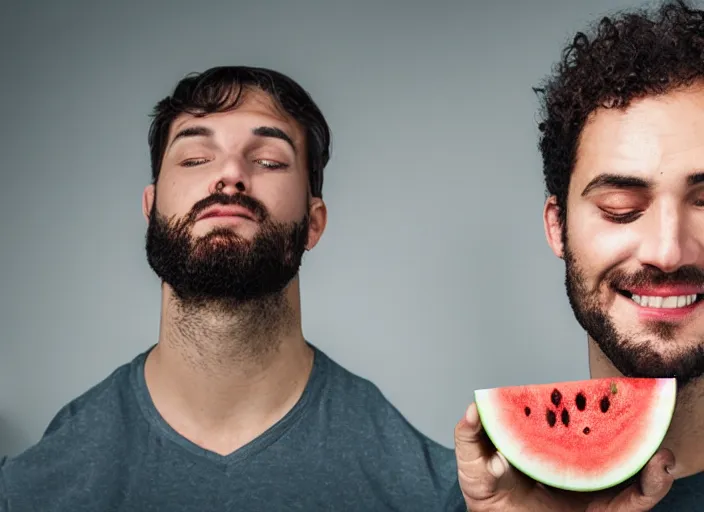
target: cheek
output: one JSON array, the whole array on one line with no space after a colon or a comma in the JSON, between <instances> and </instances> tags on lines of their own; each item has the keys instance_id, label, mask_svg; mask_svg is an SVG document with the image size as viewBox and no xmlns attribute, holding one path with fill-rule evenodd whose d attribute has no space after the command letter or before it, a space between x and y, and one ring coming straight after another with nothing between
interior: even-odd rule
<instances>
[{"instance_id":1,"label":"cheek","mask_svg":"<svg viewBox=\"0 0 704 512\"><path fill-rule=\"evenodd\" d=\"M181 217L187 214L195 203L208 195L207 189L195 182L191 183L183 180L176 180L169 176L163 176L157 188L157 205L160 213L168 217L174 216Z\"/></svg>"},{"instance_id":2,"label":"cheek","mask_svg":"<svg viewBox=\"0 0 704 512\"><path fill-rule=\"evenodd\" d=\"M298 180L279 180L275 182L264 183L264 179L253 188L253 193L255 197L264 203L273 217L279 220L284 221L300 220L307 211L307 182L302 186Z\"/></svg>"},{"instance_id":3,"label":"cheek","mask_svg":"<svg viewBox=\"0 0 704 512\"><path fill-rule=\"evenodd\" d=\"M615 224L604 219L597 215L584 212L573 215L568 220L568 242L569 248L581 266L591 274L604 272L615 266L619 265L634 257L638 248L640 239L635 224Z\"/></svg>"}]
</instances>

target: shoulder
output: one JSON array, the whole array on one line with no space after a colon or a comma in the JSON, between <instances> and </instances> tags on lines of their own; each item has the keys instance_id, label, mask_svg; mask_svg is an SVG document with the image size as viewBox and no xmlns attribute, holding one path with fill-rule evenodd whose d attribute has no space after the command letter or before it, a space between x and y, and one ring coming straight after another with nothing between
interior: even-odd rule
<instances>
[{"instance_id":1,"label":"shoulder","mask_svg":"<svg viewBox=\"0 0 704 512\"><path fill-rule=\"evenodd\" d=\"M8 458L4 456L0 456L0 512L6 512L9 506L7 493L2 475L2 468Z\"/></svg>"},{"instance_id":2,"label":"shoulder","mask_svg":"<svg viewBox=\"0 0 704 512\"><path fill-rule=\"evenodd\" d=\"M355 417L401 416L396 408L373 382L349 370L319 349L316 349L316 354L321 370L325 377L325 383L324 394L322 398L326 406L334 410L345 411L349 413L355 413Z\"/></svg>"},{"instance_id":3,"label":"shoulder","mask_svg":"<svg viewBox=\"0 0 704 512\"><path fill-rule=\"evenodd\" d=\"M114 417L120 413L125 401L130 399L132 391L131 379L135 365L143 361L144 353L137 356L131 361L120 366L101 381L62 407L50 421L44 433L40 444L51 439L69 433L84 434L95 432L97 427L112 425Z\"/></svg>"},{"instance_id":4,"label":"shoulder","mask_svg":"<svg viewBox=\"0 0 704 512\"><path fill-rule=\"evenodd\" d=\"M100 459L107 459L118 455L119 445L115 440L123 439L127 421L123 411L132 409L134 401L130 379L133 366L144 354L140 354L134 360L119 367L104 379L62 407L53 417L40 440L19 455L0 460L0 494L0 504L3 496L19 493L27 494L22 489L50 488L67 482L67 475L82 473L80 469L95 466L94 454L100 453Z\"/></svg>"},{"instance_id":5,"label":"shoulder","mask_svg":"<svg viewBox=\"0 0 704 512\"><path fill-rule=\"evenodd\" d=\"M360 376L345 368L328 356L320 352L320 358L324 358L328 374L325 393L322 398L325 406L331 411L332 422L340 423L338 427L352 430L359 435L373 436L375 440L391 447L395 446L408 448L410 444L423 445L427 456L427 451L445 461L454 462L454 451L434 441L414 427L405 416L387 397L380 388L368 379ZM450 429L455 429L453 424Z\"/></svg>"},{"instance_id":6,"label":"shoulder","mask_svg":"<svg viewBox=\"0 0 704 512\"><path fill-rule=\"evenodd\" d=\"M670 491L656 507L655 510L660 511L665 511L680 510L684 511L697 509L704 501L704 471L675 481Z\"/></svg>"},{"instance_id":7,"label":"shoulder","mask_svg":"<svg viewBox=\"0 0 704 512\"><path fill-rule=\"evenodd\" d=\"M363 467L366 474L373 474L384 483L385 492L397 499L417 505L425 503L434 510L438 503L442 503L441 510L467 510L457 480L457 468L454 450L442 445L417 429L373 382L348 370L324 354L319 353L328 375L319 407L323 408L328 425L332 453L356 460ZM449 430L454 432L454 425L450 425Z\"/></svg>"}]
</instances>

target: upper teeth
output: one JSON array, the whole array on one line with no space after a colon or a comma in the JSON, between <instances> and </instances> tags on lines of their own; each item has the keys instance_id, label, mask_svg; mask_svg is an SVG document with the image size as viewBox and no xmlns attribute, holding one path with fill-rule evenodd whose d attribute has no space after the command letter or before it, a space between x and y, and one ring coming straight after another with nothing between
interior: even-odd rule
<instances>
[{"instance_id":1,"label":"upper teeth","mask_svg":"<svg viewBox=\"0 0 704 512\"><path fill-rule=\"evenodd\" d=\"M641 306L645 307L666 308L678 308L690 305L696 301L697 295L695 294L690 295L672 296L662 297L664 296L641 296L633 294L631 299Z\"/></svg>"}]
</instances>

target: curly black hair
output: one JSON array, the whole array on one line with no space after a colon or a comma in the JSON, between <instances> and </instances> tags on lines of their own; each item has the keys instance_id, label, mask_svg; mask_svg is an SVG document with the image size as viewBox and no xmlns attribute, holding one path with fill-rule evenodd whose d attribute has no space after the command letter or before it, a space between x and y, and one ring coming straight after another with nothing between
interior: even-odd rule
<instances>
[{"instance_id":1,"label":"curly black hair","mask_svg":"<svg viewBox=\"0 0 704 512\"><path fill-rule=\"evenodd\" d=\"M695 9L682 1L663 3L653 11L643 9L619 12L612 16L604 17L591 28L591 36L579 31L562 53L561 59L542 87L534 89L541 99L542 119L538 127L541 133L539 147L543 160L543 173L548 196L555 196L563 226L566 219L566 204L571 174L574 167L581 132L589 115L599 107L625 109L632 100L648 95L660 95L704 79L704 11Z\"/></svg>"}]
</instances>

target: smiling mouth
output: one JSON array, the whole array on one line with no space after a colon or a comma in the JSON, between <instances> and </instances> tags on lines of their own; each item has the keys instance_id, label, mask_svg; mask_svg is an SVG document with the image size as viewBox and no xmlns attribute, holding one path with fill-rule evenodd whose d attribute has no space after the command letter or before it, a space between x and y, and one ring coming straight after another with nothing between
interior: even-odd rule
<instances>
[{"instance_id":1,"label":"smiling mouth","mask_svg":"<svg viewBox=\"0 0 704 512\"><path fill-rule=\"evenodd\" d=\"M630 299L638 305L642 307L665 309L670 309L683 308L698 303L704 298L704 294L672 295L674 296L647 296L634 294L625 290L616 290L623 296Z\"/></svg>"}]
</instances>

